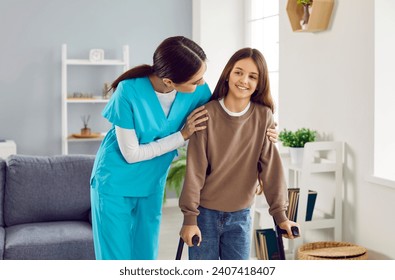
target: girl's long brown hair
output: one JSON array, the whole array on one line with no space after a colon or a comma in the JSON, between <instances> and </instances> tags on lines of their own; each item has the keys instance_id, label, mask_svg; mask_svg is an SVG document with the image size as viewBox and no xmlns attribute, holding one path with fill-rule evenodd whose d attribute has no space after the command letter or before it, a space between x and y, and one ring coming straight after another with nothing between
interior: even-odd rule
<instances>
[{"instance_id":1,"label":"girl's long brown hair","mask_svg":"<svg viewBox=\"0 0 395 280\"><path fill-rule=\"evenodd\" d=\"M225 97L229 90L228 80L231 72L235 64L240 60L247 58L252 58L258 69L259 74L258 83L256 90L251 97L251 101L265 106L269 107L274 114L274 104L272 96L271 96L267 65L263 55L259 50L251 48L243 48L234 53L233 55L229 60L224 69L222 73L211 97L211 100L217 100Z\"/></svg>"},{"instance_id":2,"label":"girl's long brown hair","mask_svg":"<svg viewBox=\"0 0 395 280\"><path fill-rule=\"evenodd\" d=\"M111 85L110 90L115 90L119 83L124 80L129 79L148 76L155 73L160 78L167 78L171 80L175 83L183 83L191 79L199 70L206 59L207 58L205 53L201 47L193 41L183 36L174 36L166 39L158 46L153 56L153 66L145 64L137 66L127 71L118 77Z\"/></svg>"}]
</instances>

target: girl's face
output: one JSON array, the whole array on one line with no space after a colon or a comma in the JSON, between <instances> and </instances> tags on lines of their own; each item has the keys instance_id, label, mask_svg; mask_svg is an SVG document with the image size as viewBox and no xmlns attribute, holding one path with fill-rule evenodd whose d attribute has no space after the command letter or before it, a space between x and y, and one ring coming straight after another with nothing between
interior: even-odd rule
<instances>
[{"instance_id":1,"label":"girl's face","mask_svg":"<svg viewBox=\"0 0 395 280\"><path fill-rule=\"evenodd\" d=\"M258 69L252 58L246 58L236 62L233 68L230 73L228 81L229 87L228 95L234 98L239 99L247 99L249 100L251 96L255 91L257 87L258 83L259 75Z\"/></svg>"},{"instance_id":2,"label":"girl's face","mask_svg":"<svg viewBox=\"0 0 395 280\"><path fill-rule=\"evenodd\" d=\"M203 77L206 71L207 65L206 67L206 63L202 63L202 65L198 72L188 81L184 83L180 83L180 84L173 83L173 86L177 91L185 93L193 93L196 89L197 86L200 85L204 84L205 82Z\"/></svg>"}]
</instances>

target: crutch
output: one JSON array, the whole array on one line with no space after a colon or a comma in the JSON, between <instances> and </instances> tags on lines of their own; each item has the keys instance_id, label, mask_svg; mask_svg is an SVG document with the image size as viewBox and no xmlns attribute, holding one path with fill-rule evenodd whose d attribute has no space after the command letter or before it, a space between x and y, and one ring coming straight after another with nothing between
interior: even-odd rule
<instances>
[{"instance_id":1,"label":"crutch","mask_svg":"<svg viewBox=\"0 0 395 280\"><path fill-rule=\"evenodd\" d=\"M279 249L280 260L285 260L285 254L283 240L282 234L287 234L287 231L282 229L275 223L276 234L278 247ZM300 236L299 235L299 228L295 226L293 226L292 228L291 226L291 231L294 237Z\"/></svg>"},{"instance_id":2,"label":"crutch","mask_svg":"<svg viewBox=\"0 0 395 280\"><path fill-rule=\"evenodd\" d=\"M183 252L184 240L180 237L178 246L176 256L176 260L181 260L182 252ZM192 238L192 242L195 247L199 242L199 237L196 235L195 234Z\"/></svg>"}]
</instances>

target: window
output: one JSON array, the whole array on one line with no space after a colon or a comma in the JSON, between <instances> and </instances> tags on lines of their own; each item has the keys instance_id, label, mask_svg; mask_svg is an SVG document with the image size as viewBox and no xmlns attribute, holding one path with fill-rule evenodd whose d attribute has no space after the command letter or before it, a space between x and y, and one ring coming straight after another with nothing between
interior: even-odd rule
<instances>
[{"instance_id":1,"label":"window","mask_svg":"<svg viewBox=\"0 0 395 280\"><path fill-rule=\"evenodd\" d=\"M375 3L375 95L374 124L375 128L374 135L374 176L379 178L384 179L385 185L395 186L395 174L393 160L395 156L395 132L391 127L391 121L395 119L395 112L394 108L395 102L395 87L393 81L395 74L395 54L393 51L395 48L395 42L393 39L395 35L393 27L395 24L395 4L393 0L377 0Z\"/></svg>"},{"instance_id":2,"label":"window","mask_svg":"<svg viewBox=\"0 0 395 280\"><path fill-rule=\"evenodd\" d=\"M247 36L246 41L250 47L260 50L263 54L266 60L269 72L269 75L271 90L275 105L275 111L274 118L278 123L278 96L279 74L279 1L267 0L248 0L246 6L247 29L246 32Z\"/></svg>"}]
</instances>

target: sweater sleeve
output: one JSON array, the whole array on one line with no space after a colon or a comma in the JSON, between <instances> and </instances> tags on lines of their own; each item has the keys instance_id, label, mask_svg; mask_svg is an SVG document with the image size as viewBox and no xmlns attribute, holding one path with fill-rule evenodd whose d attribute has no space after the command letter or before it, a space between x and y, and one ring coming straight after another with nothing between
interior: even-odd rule
<instances>
[{"instance_id":1,"label":"sweater sleeve","mask_svg":"<svg viewBox=\"0 0 395 280\"><path fill-rule=\"evenodd\" d=\"M286 212L288 204L287 189L281 158L277 148L267 137L265 137L263 146L259 161L260 167L261 165L259 176L263 183L263 189L265 197L269 205L269 214L273 216L277 224L287 220ZM267 119L266 128L270 126L273 122L273 118L272 114L269 110L267 113Z\"/></svg>"},{"instance_id":2,"label":"sweater sleeve","mask_svg":"<svg viewBox=\"0 0 395 280\"><path fill-rule=\"evenodd\" d=\"M184 216L184 225L197 225L197 217L199 214L198 206L200 205L200 193L204 185L206 177L206 173L208 165L208 161L206 152L207 140L207 129L196 132L190 137L187 150L187 160L186 173L183 187L179 201L179 206Z\"/></svg>"}]
</instances>

